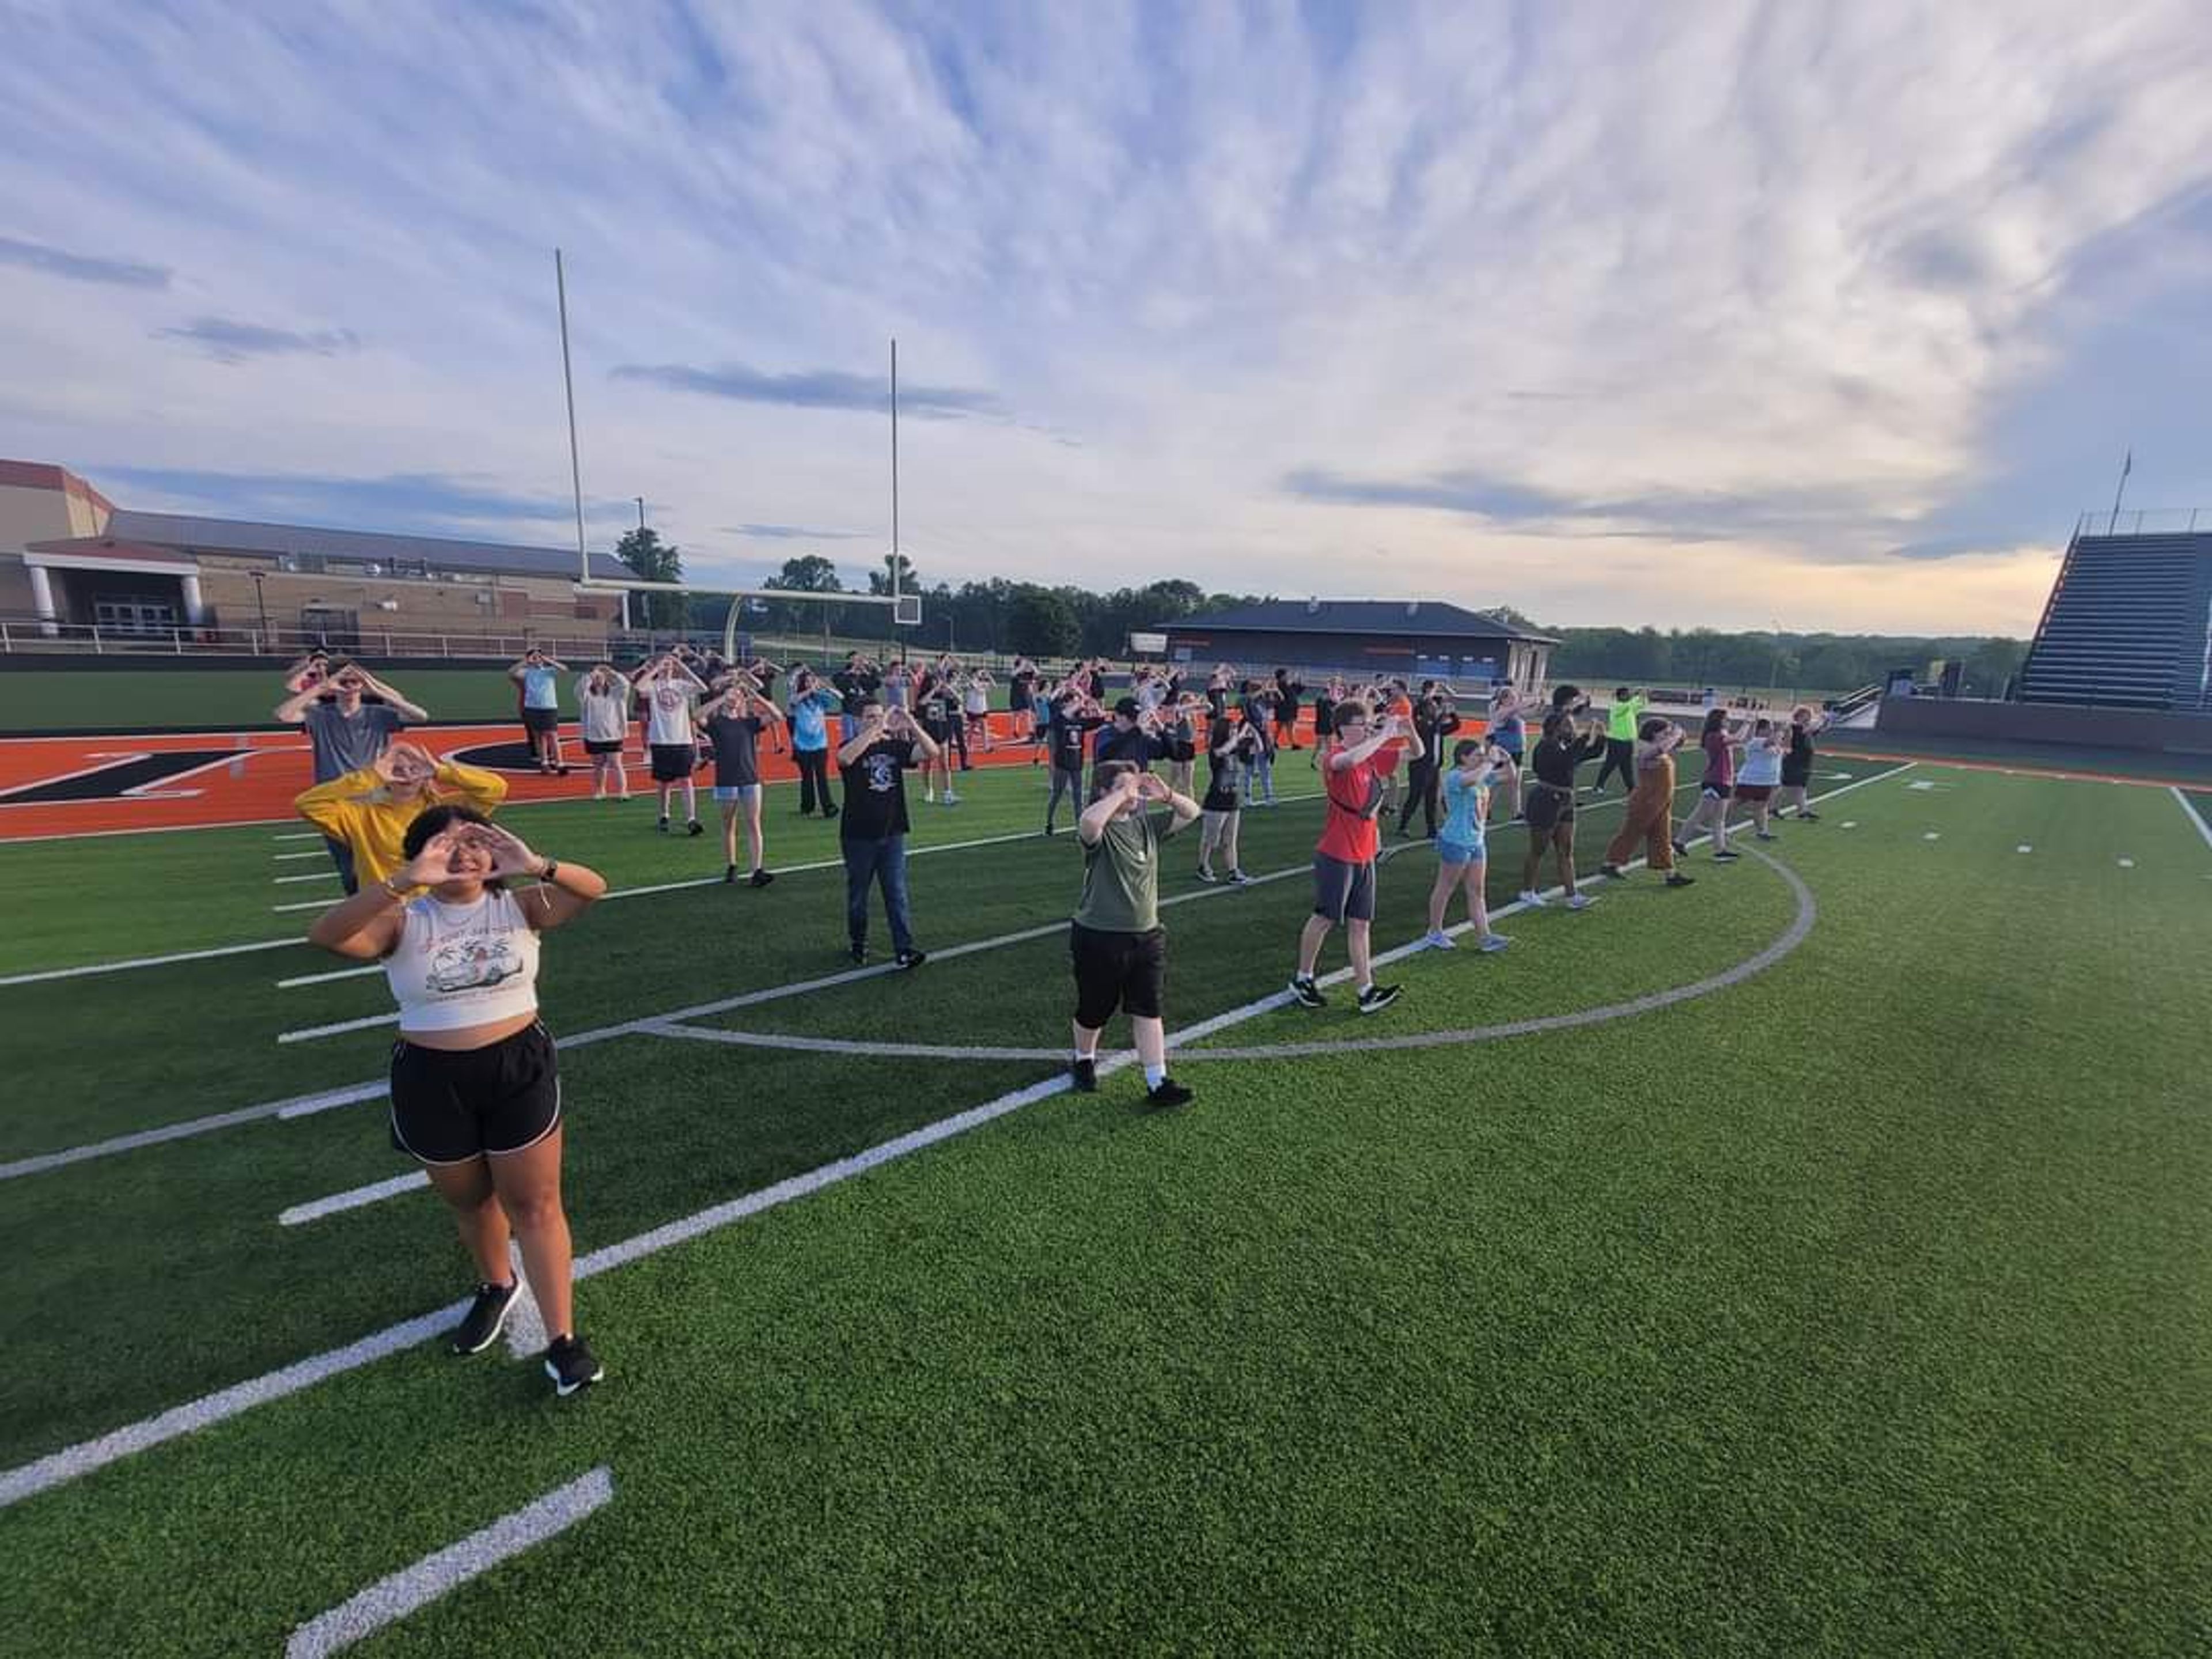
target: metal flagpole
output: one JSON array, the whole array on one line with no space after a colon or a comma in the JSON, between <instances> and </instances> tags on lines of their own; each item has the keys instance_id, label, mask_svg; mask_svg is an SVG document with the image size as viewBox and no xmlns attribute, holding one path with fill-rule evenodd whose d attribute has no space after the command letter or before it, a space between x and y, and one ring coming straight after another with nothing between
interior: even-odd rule
<instances>
[{"instance_id":1,"label":"metal flagpole","mask_svg":"<svg viewBox=\"0 0 2212 1659\"><path fill-rule=\"evenodd\" d=\"M562 251L556 246L555 252L556 288L572 470L572 485L580 581L589 582L591 577L585 536L578 444L565 294L565 279Z\"/></svg>"},{"instance_id":2,"label":"metal flagpole","mask_svg":"<svg viewBox=\"0 0 2212 1659\"><path fill-rule=\"evenodd\" d=\"M893 600L894 629L898 614L897 601L900 595L901 568L899 525L897 416L897 359L896 337L892 336L890 344L890 449L892 541L891 579L890 591Z\"/></svg>"},{"instance_id":3,"label":"metal flagpole","mask_svg":"<svg viewBox=\"0 0 2212 1659\"><path fill-rule=\"evenodd\" d=\"M2131 471L2132 456L2131 445L2127 451L2116 492L2114 503L2108 526L2108 535L2115 532L2118 516L2128 477Z\"/></svg>"}]
</instances>

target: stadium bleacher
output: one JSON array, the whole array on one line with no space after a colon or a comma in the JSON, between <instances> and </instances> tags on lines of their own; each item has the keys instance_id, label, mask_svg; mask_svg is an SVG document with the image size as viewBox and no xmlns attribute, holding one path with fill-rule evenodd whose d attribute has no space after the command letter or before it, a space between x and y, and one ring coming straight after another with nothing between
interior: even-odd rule
<instances>
[{"instance_id":1,"label":"stadium bleacher","mask_svg":"<svg viewBox=\"0 0 2212 1659\"><path fill-rule=\"evenodd\" d=\"M2100 517L2077 525L2021 674L2018 696L2024 702L2212 713L2212 528L2170 530L2110 525Z\"/></svg>"}]
</instances>

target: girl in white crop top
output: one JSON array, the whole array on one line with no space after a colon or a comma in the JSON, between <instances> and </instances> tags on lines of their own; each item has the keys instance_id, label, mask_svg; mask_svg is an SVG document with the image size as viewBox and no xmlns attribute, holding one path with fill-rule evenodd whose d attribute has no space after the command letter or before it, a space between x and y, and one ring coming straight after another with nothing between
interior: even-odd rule
<instances>
[{"instance_id":1,"label":"girl in white crop top","mask_svg":"<svg viewBox=\"0 0 2212 1659\"><path fill-rule=\"evenodd\" d=\"M470 807L439 805L416 817L404 833L402 868L324 913L309 931L310 941L345 957L381 961L401 1015L392 1066L392 1133L396 1146L416 1158L451 1211L481 1275L471 1306L451 1340L455 1352L476 1353L495 1341L520 1291L510 1262L510 1237L520 1244L526 1273L553 1339L544 1360L557 1393L566 1396L602 1376L599 1363L573 1328L571 1243L559 1195L562 1131L555 1043L536 1016L539 936L571 921L606 891L605 881L589 869L544 857ZM534 877L537 884L514 892L506 883Z\"/></svg>"}]
</instances>

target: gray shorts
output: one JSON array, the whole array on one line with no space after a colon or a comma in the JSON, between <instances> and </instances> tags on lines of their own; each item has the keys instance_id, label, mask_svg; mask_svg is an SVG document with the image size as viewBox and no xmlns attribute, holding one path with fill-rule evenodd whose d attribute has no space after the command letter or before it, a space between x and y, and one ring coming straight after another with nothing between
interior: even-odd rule
<instances>
[{"instance_id":1,"label":"gray shorts","mask_svg":"<svg viewBox=\"0 0 2212 1659\"><path fill-rule=\"evenodd\" d=\"M1376 866L1372 860L1354 864L1318 852L1314 858L1315 902L1314 913L1334 923L1372 921L1375 910L1376 888Z\"/></svg>"}]
</instances>

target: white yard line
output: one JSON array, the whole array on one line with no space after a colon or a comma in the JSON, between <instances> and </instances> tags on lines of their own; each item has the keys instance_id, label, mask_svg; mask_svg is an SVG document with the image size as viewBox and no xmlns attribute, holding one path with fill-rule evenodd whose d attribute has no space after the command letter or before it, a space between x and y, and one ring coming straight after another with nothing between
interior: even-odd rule
<instances>
[{"instance_id":1,"label":"white yard line","mask_svg":"<svg viewBox=\"0 0 2212 1659\"><path fill-rule=\"evenodd\" d=\"M2212 824L2209 825L2186 793L2178 787L2169 786L2170 792L2193 826L2209 847L2212 847Z\"/></svg>"},{"instance_id":2,"label":"white yard line","mask_svg":"<svg viewBox=\"0 0 2212 1659\"><path fill-rule=\"evenodd\" d=\"M278 989L289 989L381 973L385 971L382 963L371 963L356 967L283 979L276 982Z\"/></svg>"},{"instance_id":3,"label":"white yard line","mask_svg":"<svg viewBox=\"0 0 2212 1659\"><path fill-rule=\"evenodd\" d=\"M417 1345L445 1332L466 1312L467 1302L459 1302L359 1340L0 1474L0 1508L4 1508L130 1456ZM588 1253L576 1260L574 1276L578 1281L632 1262L909 1155L1070 1088L1065 1071L855 1154ZM1283 1004L1288 998L1279 992L1172 1033L1170 1042L1179 1047ZM1133 1053L1101 1055L1097 1071L1103 1078L1133 1062ZM1385 963L1422 946L1401 947L1376 958ZM1894 774L1884 774L1832 793L1838 795Z\"/></svg>"},{"instance_id":4,"label":"white yard line","mask_svg":"<svg viewBox=\"0 0 2212 1659\"><path fill-rule=\"evenodd\" d=\"M337 879L337 869L333 866L314 872L272 878L272 884L288 884L312 881ZM295 855L313 857L319 854Z\"/></svg>"},{"instance_id":5,"label":"white yard line","mask_svg":"<svg viewBox=\"0 0 2212 1659\"><path fill-rule=\"evenodd\" d=\"M305 941L296 937L208 948L182 952L63 969L16 974L0 977L0 988L50 981L88 975L185 963L302 945Z\"/></svg>"},{"instance_id":6,"label":"white yard line","mask_svg":"<svg viewBox=\"0 0 2212 1659\"><path fill-rule=\"evenodd\" d=\"M429 1187L428 1176L420 1170L304 1204L295 1206L279 1212L279 1225L295 1226L333 1214L363 1206L403 1193Z\"/></svg>"},{"instance_id":7,"label":"white yard line","mask_svg":"<svg viewBox=\"0 0 2212 1659\"><path fill-rule=\"evenodd\" d=\"M610 1469L603 1465L460 1540L380 1581L291 1632L285 1651L286 1659L324 1659L376 1633L506 1560L571 1528L610 1502L614 1490Z\"/></svg>"},{"instance_id":8,"label":"white yard line","mask_svg":"<svg viewBox=\"0 0 2212 1659\"><path fill-rule=\"evenodd\" d=\"M328 897L302 902L273 905L270 908L273 913L297 912L310 909L323 909L331 908L332 900ZM304 939L287 941L287 943L305 943Z\"/></svg>"},{"instance_id":9,"label":"white yard line","mask_svg":"<svg viewBox=\"0 0 2212 1659\"><path fill-rule=\"evenodd\" d=\"M321 850L309 850L298 852L279 853L272 855L274 861L294 861L328 857L327 852Z\"/></svg>"},{"instance_id":10,"label":"white yard line","mask_svg":"<svg viewBox=\"0 0 2212 1659\"><path fill-rule=\"evenodd\" d=\"M325 839L319 832L313 831L302 832L295 831L275 834L272 839L278 842L284 842Z\"/></svg>"}]
</instances>

